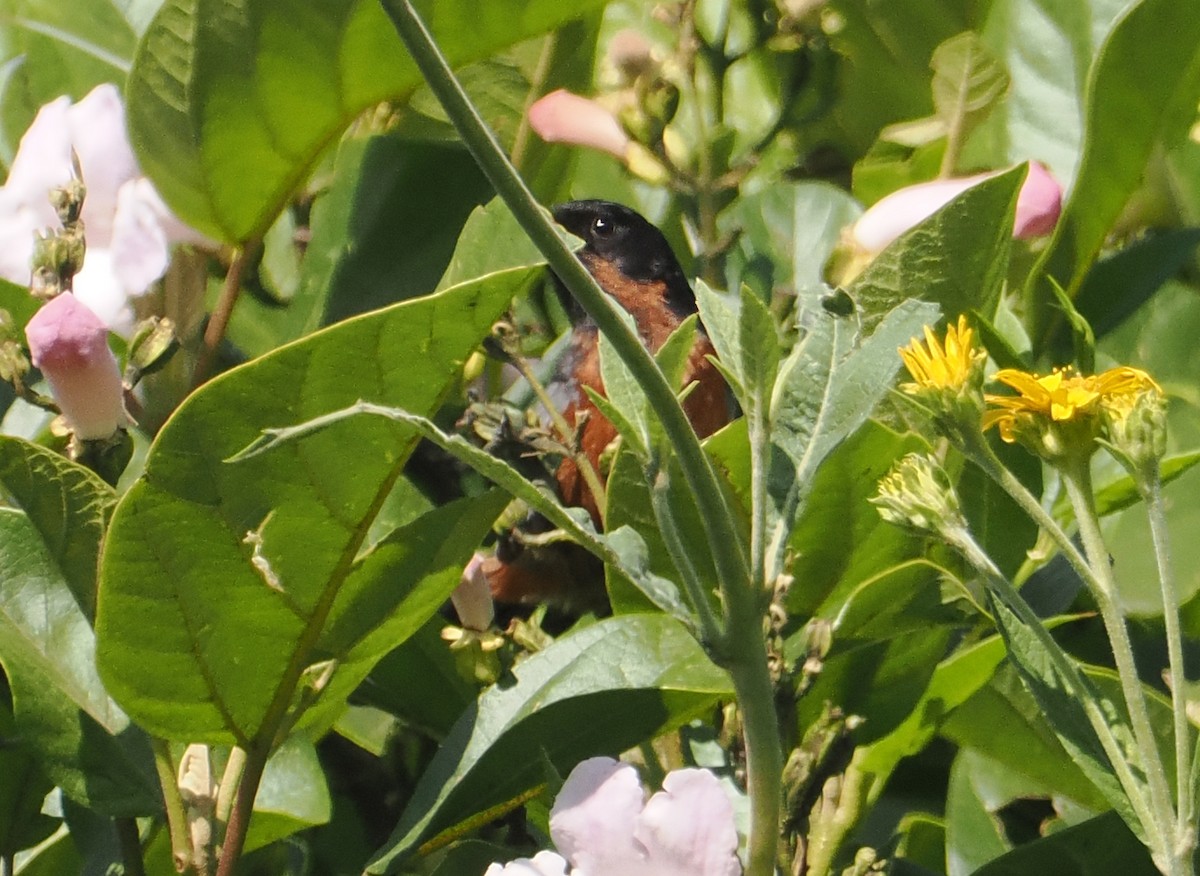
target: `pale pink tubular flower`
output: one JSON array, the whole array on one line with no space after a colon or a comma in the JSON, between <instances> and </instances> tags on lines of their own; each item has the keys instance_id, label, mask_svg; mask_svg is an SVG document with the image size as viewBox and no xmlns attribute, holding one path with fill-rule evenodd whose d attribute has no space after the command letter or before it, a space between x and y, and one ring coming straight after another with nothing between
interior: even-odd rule
<instances>
[{"instance_id":1,"label":"pale pink tubular flower","mask_svg":"<svg viewBox=\"0 0 1200 876\"><path fill-rule=\"evenodd\" d=\"M559 142L588 147L608 153L625 160L631 140L613 114L596 101L559 89L544 96L532 104L528 111L529 122L534 131L546 142Z\"/></svg>"},{"instance_id":2,"label":"pale pink tubular flower","mask_svg":"<svg viewBox=\"0 0 1200 876\"><path fill-rule=\"evenodd\" d=\"M664 779L663 790L646 801L635 768L602 756L581 762L568 777L551 811L550 833L558 851L572 867L571 876L740 876L742 869L736 854L738 842L731 803L713 773L698 768L673 771ZM501 870L494 864L485 875L540 873L536 871Z\"/></svg>"},{"instance_id":3,"label":"pale pink tubular flower","mask_svg":"<svg viewBox=\"0 0 1200 876\"><path fill-rule=\"evenodd\" d=\"M70 293L63 293L43 305L26 325L25 331L33 364L41 370L50 386L51 393L76 436L83 440L108 438L129 421L123 403L123 387L118 363L108 345L106 328L94 312Z\"/></svg>"},{"instance_id":4,"label":"pale pink tubular flower","mask_svg":"<svg viewBox=\"0 0 1200 876\"><path fill-rule=\"evenodd\" d=\"M964 191L1003 171L998 171L956 179L936 180L905 187L886 196L865 211L852 228L852 238L859 248L870 253L879 253L898 237L928 217ZM1031 162L1027 177L1018 196L1013 233L1015 238L1025 239L1046 235L1053 231L1061 212L1062 188L1050 173L1039 163Z\"/></svg>"},{"instance_id":5,"label":"pale pink tubular flower","mask_svg":"<svg viewBox=\"0 0 1200 876\"><path fill-rule=\"evenodd\" d=\"M0 189L0 277L22 285L29 283L35 232L61 227L49 200L50 191L67 183L72 177L72 149L78 157L86 195L82 213L87 249L84 262L73 283L74 293L114 331L125 333L133 326L129 298L144 294L167 270L172 243L213 244L175 218L140 172L126 133L124 108L117 87L105 83L74 104L64 96L43 106L22 138L5 184Z\"/></svg>"},{"instance_id":6,"label":"pale pink tubular flower","mask_svg":"<svg viewBox=\"0 0 1200 876\"><path fill-rule=\"evenodd\" d=\"M494 605L489 584L482 570L483 554L476 553L464 569L459 584L452 593L450 598L463 628L479 632L485 632L490 628L494 617Z\"/></svg>"}]
</instances>

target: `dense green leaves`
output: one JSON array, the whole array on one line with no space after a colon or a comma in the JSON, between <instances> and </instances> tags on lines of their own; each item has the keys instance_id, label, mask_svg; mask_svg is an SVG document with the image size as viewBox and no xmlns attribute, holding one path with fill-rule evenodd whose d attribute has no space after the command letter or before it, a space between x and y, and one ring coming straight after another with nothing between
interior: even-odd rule
<instances>
[{"instance_id":1,"label":"dense green leaves","mask_svg":"<svg viewBox=\"0 0 1200 876\"><path fill-rule=\"evenodd\" d=\"M514 669L514 679L490 689L458 722L430 764L393 835L368 868L371 873L394 872L420 843L461 821L555 778L587 755L610 754L700 714L730 692L728 677L707 660L693 638L674 620L660 615L634 615L603 621L567 636Z\"/></svg>"},{"instance_id":2,"label":"dense green leaves","mask_svg":"<svg viewBox=\"0 0 1200 876\"><path fill-rule=\"evenodd\" d=\"M348 661L333 673L361 677L390 646L364 645L398 608L402 598L390 573L440 576L409 616L400 613L404 629L379 633L395 644L417 628L453 586L449 569L463 563L490 523L486 503L418 522L413 544L385 545L359 559L372 519L396 478L415 439L412 433L374 419L350 423L297 443L285 451L235 465L223 462L270 426L338 409L364 396L426 412L437 406L449 380L510 300L534 274L532 268L518 268L341 324L214 380L185 404L161 433L147 462L145 478L126 494L116 512L106 548L99 613L100 659L108 684L144 725L169 738L244 743L280 720L297 684L317 683L325 660ZM405 565L426 533L451 534L446 552L421 557L424 568ZM246 671L248 641L255 642L253 672Z\"/></svg>"},{"instance_id":3,"label":"dense green leaves","mask_svg":"<svg viewBox=\"0 0 1200 876\"><path fill-rule=\"evenodd\" d=\"M243 241L263 233L319 154L360 112L377 103L409 95L422 80L377 1L342 0L314 5L303 0L235 0L166 0L140 43L128 85L130 127L143 166L174 210L197 228L226 241ZM552 1L475 3L458 0L417 3L450 60L456 64L476 60L524 38L543 33L584 12L598 2L566 5Z\"/></svg>"}]
</instances>

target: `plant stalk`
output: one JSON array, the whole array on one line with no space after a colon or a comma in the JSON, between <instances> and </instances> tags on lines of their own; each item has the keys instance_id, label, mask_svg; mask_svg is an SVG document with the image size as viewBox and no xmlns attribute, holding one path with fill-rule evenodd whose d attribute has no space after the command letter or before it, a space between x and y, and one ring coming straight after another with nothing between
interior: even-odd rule
<instances>
[{"instance_id":1,"label":"plant stalk","mask_svg":"<svg viewBox=\"0 0 1200 876\"><path fill-rule=\"evenodd\" d=\"M1190 779L1191 731L1186 709L1186 687L1179 600L1176 588L1162 493L1162 481L1156 464L1142 485L1159 577L1163 607L1164 626L1167 643L1175 742L1177 815L1176 828L1177 842L1189 844L1185 852L1189 854L1197 841L1192 823L1195 803Z\"/></svg>"},{"instance_id":2,"label":"plant stalk","mask_svg":"<svg viewBox=\"0 0 1200 876\"><path fill-rule=\"evenodd\" d=\"M244 845L256 796L270 752L265 746L255 746L248 751L244 768L222 842L218 867L216 876L233 876Z\"/></svg>"},{"instance_id":3,"label":"plant stalk","mask_svg":"<svg viewBox=\"0 0 1200 876\"><path fill-rule=\"evenodd\" d=\"M168 741L152 736L151 743L155 766L163 796L169 837L171 844L173 861L177 871L182 873L191 864L192 858L191 840L188 833L186 809L178 785L177 768L170 753Z\"/></svg>"},{"instance_id":4,"label":"plant stalk","mask_svg":"<svg viewBox=\"0 0 1200 876\"><path fill-rule=\"evenodd\" d=\"M1137 746L1142 757L1154 813L1165 838L1174 835L1175 815L1165 771L1157 746L1125 619L1117 604L1116 586L1112 575L1110 557L1099 528L1088 461L1083 458L1064 468L1063 481L1075 513L1080 536L1097 584L1092 590L1108 634ZM1180 873L1179 860L1172 843L1169 850L1173 865L1171 873Z\"/></svg>"}]
</instances>

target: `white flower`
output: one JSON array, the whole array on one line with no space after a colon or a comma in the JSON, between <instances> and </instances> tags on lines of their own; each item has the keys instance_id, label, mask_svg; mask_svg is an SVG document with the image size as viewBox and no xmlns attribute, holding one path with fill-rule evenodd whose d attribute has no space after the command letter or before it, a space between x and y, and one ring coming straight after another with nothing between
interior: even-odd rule
<instances>
[{"instance_id":1,"label":"white flower","mask_svg":"<svg viewBox=\"0 0 1200 876\"><path fill-rule=\"evenodd\" d=\"M24 285L30 281L35 232L62 227L48 197L51 190L67 183L72 177L72 149L78 157L83 181L87 191L82 213L87 249L84 262L72 285L75 293L110 329L127 334L133 320L129 298L141 295L167 271L170 244L183 242L211 246L211 242L176 219L140 172L126 133L124 108L117 87L109 84L98 86L75 105L64 96L42 107L22 139L5 184L0 189L0 277Z\"/></svg>"},{"instance_id":2,"label":"white flower","mask_svg":"<svg viewBox=\"0 0 1200 876\"><path fill-rule=\"evenodd\" d=\"M522 858L503 865L496 863L491 864L483 876L567 876L567 862L560 856L554 853L546 851L540 851L532 859Z\"/></svg>"},{"instance_id":3,"label":"white flower","mask_svg":"<svg viewBox=\"0 0 1200 876\"><path fill-rule=\"evenodd\" d=\"M742 871L736 853L738 842L731 803L713 773L698 768L673 771L664 779L663 790L646 801L637 773L632 766L602 756L583 761L571 772L551 810L550 833L556 847L571 866L570 876L739 876ZM495 869L500 865L492 865L486 876L505 874L538 874L547 871Z\"/></svg>"},{"instance_id":4,"label":"white flower","mask_svg":"<svg viewBox=\"0 0 1200 876\"><path fill-rule=\"evenodd\" d=\"M118 364L108 345L106 328L96 314L70 293L63 293L42 306L27 324L25 331L33 364L43 372L54 398L76 436L81 439L103 439L112 436L118 428L127 424L128 417L123 404L123 386Z\"/></svg>"},{"instance_id":5,"label":"white flower","mask_svg":"<svg viewBox=\"0 0 1200 876\"><path fill-rule=\"evenodd\" d=\"M466 629L485 633L491 626L495 616L493 599L488 581L481 566L487 556L477 552L464 569L459 584L452 593L450 598L462 626Z\"/></svg>"}]
</instances>

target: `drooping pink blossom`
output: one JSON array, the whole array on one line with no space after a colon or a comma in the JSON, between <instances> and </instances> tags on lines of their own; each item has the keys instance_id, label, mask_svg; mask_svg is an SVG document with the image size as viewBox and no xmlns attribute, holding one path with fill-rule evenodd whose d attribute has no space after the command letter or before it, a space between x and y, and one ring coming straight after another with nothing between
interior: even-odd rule
<instances>
[{"instance_id":1,"label":"drooping pink blossom","mask_svg":"<svg viewBox=\"0 0 1200 876\"><path fill-rule=\"evenodd\" d=\"M572 771L555 801L550 818L550 833L558 852L571 865L570 876L739 876L742 871L736 852L738 843L731 803L713 773L700 769L675 770L664 779L663 790L646 800L635 768L603 756L583 761ZM540 874L545 871L503 870L493 864L486 875Z\"/></svg>"},{"instance_id":2,"label":"drooping pink blossom","mask_svg":"<svg viewBox=\"0 0 1200 876\"><path fill-rule=\"evenodd\" d=\"M852 239L859 248L870 253L880 252L905 232L927 218L964 191L1004 171L997 171L967 177L932 181L905 187L886 196L866 210L852 228ZM1015 238L1024 239L1045 235L1053 231L1061 212L1062 188L1042 165L1031 161L1028 175L1018 196L1013 232Z\"/></svg>"},{"instance_id":3,"label":"drooping pink blossom","mask_svg":"<svg viewBox=\"0 0 1200 876\"><path fill-rule=\"evenodd\" d=\"M108 344L106 327L93 311L70 293L63 293L43 305L27 324L25 331L33 364L41 370L50 386L51 393L76 436L81 439L101 439L109 437L129 421L123 403L123 388L119 365Z\"/></svg>"},{"instance_id":4,"label":"drooping pink blossom","mask_svg":"<svg viewBox=\"0 0 1200 876\"><path fill-rule=\"evenodd\" d=\"M528 117L531 127L544 141L565 143L593 148L624 159L631 141L614 115L596 101L559 89L544 96L529 106Z\"/></svg>"},{"instance_id":5,"label":"drooping pink blossom","mask_svg":"<svg viewBox=\"0 0 1200 876\"><path fill-rule=\"evenodd\" d=\"M82 179L87 191L82 212L87 250L82 267L72 283L76 296L96 313L110 329L124 333L133 326L129 299L143 293L166 272L171 244L186 243L211 246L211 242L173 217L149 181L142 177L126 133L124 108L116 86L100 85L74 105L64 96L42 107L22 139L5 183L0 189L0 277L24 285L30 281L35 232L62 227L49 199L50 191L67 183L72 177L72 149L78 157Z\"/></svg>"}]
</instances>

